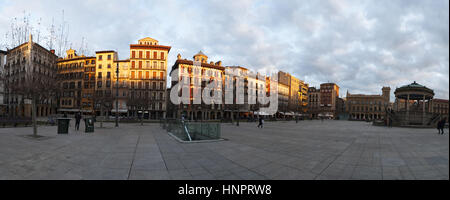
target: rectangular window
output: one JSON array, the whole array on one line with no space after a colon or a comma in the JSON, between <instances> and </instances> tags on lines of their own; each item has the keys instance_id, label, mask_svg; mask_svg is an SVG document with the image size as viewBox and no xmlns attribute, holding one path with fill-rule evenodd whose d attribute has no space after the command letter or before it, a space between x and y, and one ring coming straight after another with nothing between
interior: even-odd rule
<instances>
[{"instance_id":1,"label":"rectangular window","mask_svg":"<svg viewBox=\"0 0 450 200\"><path fill-rule=\"evenodd\" d=\"M134 79L135 77L135 71L132 71L131 74L131 78Z\"/></svg>"},{"instance_id":2,"label":"rectangular window","mask_svg":"<svg viewBox=\"0 0 450 200\"><path fill-rule=\"evenodd\" d=\"M165 62L160 62L160 69L164 69L165 68L164 63Z\"/></svg>"},{"instance_id":3,"label":"rectangular window","mask_svg":"<svg viewBox=\"0 0 450 200\"><path fill-rule=\"evenodd\" d=\"M149 59L150 59L150 51L146 51L146 58Z\"/></svg>"},{"instance_id":4,"label":"rectangular window","mask_svg":"<svg viewBox=\"0 0 450 200\"><path fill-rule=\"evenodd\" d=\"M150 78L150 74L149 71L146 71L146 79L149 79Z\"/></svg>"},{"instance_id":5,"label":"rectangular window","mask_svg":"<svg viewBox=\"0 0 450 200\"><path fill-rule=\"evenodd\" d=\"M111 72L107 72L107 78L111 78Z\"/></svg>"},{"instance_id":6,"label":"rectangular window","mask_svg":"<svg viewBox=\"0 0 450 200\"><path fill-rule=\"evenodd\" d=\"M102 78L102 72L98 72L98 78Z\"/></svg>"},{"instance_id":7,"label":"rectangular window","mask_svg":"<svg viewBox=\"0 0 450 200\"><path fill-rule=\"evenodd\" d=\"M108 64L108 68L111 68L111 64Z\"/></svg>"},{"instance_id":8,"label":"rectangular window","mask_svg":"<svg viewBox=\"0 0 450 200\"><path fill-rule=\"evenodd\" d=\"M102 81L98 81L97 83L97 87L100 88L102 87Z\"/></svg>"},{"instance_id":9,"label":"rectangular window","mask_svg":"<svg viewBox=\"0 0 450 200\"><path fill-rule=\"evenodd\" d=\"M132 51L132 53L131 58L135 58L135 51Z\"/></svg>"},{"instance_id":10,"label":"rectangular window","mask_svg":"<svg viewBox=\"0 0 450 200\"><path fill-rule=\"evenodd\" d=\"M153 59L157 59L157 52L155 50L153 53Z\"/></svg>"},{"instance_id":11,"label":"rectangular window","mask_svg":"<svg viewBox=\"0 0 450 200\"><path fill-rule=\"evenodd\" d=\"M161 52L160 56L161 55L160 59L164 59L164 52Z\"/></svg>"},{"instance_id":12,"label":"rectangular window","mask_svg":"<svg viewBox=\"0 0 450 200\"><path fill-rule=\"evenodd\" d=\"M164 72L160 72L160 79L163 79L164 75Z\"/></svg>"},{"instance_id":13,"label":"rectangular window","mask_svg":"<svg viewBox=\"0 0 450 200\"><path fill-rule=\"evenodd\" d=\"M139 61L139 69L142 69L142 61Z\"/></svg>"},{"instance_id":14,"label":"rectangular window","mask_svg":"<svg viewBox=\"0 0 450 200\"><path fill-rule=\"evenodd\" d=\"M102 65L100 63L98 67L100 69L102 69Z\"/></svg>"},{"instance_id":15,"label":"rectangular window","mask_svg":"<svg viewBox=\"0 0 450 200\"><path fill-rule=\"evenodd\" d=\"M143 51L139 51L139 58L142 58L143 53L141 52Z\"/></svg>"},{"instance_id":16,"label":"rectangular window","mask_svg":"<svg viewBox=\"0 0 450 200\"><path fill-rule=\"evenodd\" d=\"M102 55L99 55L99 59L97 60L102 60Z\"/></svg>"},{"instance_id":17,"label":"rectangular window","mask_svg":"<svg viewBox=\"0 0 450 200\"><path fill-rule=\"evenodd\" d=\"M146 68L150 68L150 62L148 61L146 61Z\"/></svg>"},{"instance_id":18,"label":"rectangular window","mask_svg":"<svg viewBox=\"0 0 450 200\"><path fill-rule=\"evenodd\" d=\"M111 60L111 55L108 55L107 58L107 60Z\"/></svg>"},{"instance_id":19,"label":"rectangular window","mask_svg":"<svg viewBox=\"0 0 450 200\"><path fill-rule=\"evenodd\" d=\"M134 85L135 85L133 81L131 83L131 88L134 89Z\"/></svg>"},{"instance_id":20,"label":"rectangular window","mask_svg":"<svg viewBox=\"0 0 450 200\"><path fill-rule=\"evenodd\" d=\"M140 79L142 79L142 71L140 71L138 72L139 78Z\"/></svg>"},{"instance_id":21,"label":"rectangular window","mask_svg":"<svg viewBox=\"0 0 450 200\"><path fill-rule=\"evenodd\" d=\"M131 68L134 69L135 67L135 61L131 61L133 62L130 64L132 64Z\"/></svg>"},{"instance_id":22,"label":"rectangular window","mask_svg":"<svg viewBox=\"0 0 450 200\"><path fill-rule=\"evenodd\" d=\"M153 79L154 79L158 78L156 76L156 72L153 72Z\"/></svg>"}]
</instances>

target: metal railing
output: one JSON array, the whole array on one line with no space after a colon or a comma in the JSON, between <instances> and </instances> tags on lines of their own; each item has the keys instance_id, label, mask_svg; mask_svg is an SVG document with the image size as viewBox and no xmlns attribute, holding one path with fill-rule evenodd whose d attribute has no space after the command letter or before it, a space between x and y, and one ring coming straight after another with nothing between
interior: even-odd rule
<instances>
[{"instance_id":1,"label":"metal railing","mask_svg":"<svg viewBox=\"0 0 450 200\"><path fill-rule=\"evenodd\" d=\"M200 122L193 122L175 119L161 119L160 122L160 126L167 131L171 133L180 139L184 141L207 140L213 140L220 139L221 135L221 130L220 123Z\"/></svg>"}]
</instances>

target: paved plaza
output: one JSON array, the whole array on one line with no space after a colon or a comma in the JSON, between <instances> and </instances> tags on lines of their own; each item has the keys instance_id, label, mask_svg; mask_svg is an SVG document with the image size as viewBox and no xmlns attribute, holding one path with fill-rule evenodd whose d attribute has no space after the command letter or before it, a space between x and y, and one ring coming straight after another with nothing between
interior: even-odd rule
<instances>
[{"instance_id":1,"label":"paved plaza","mask_svg":"<svg viewBox=\"0 0 450 200\"><path fill-rule=\"evenodd\" d=\"M239 179L252 180L271 179L282 180L289 179L304 180L353 179L388 180L405 179L409 180L422 179L449 179L449 143L448 128L443 135L438 135L436 129L420 129L377 127L365 122L337 121L325 120L324 122L316 121L267 122L263 129L256 128L257 123L240 123L239 127L229 124L222 124L222 136L225 141L202 143L179 143L165 132L158 124L120 124L120 128L115 128L113 123L104 124L105 128L99 128L97 123L95 133L84 133L84 123L80 127L80 131L74 131L72 123L69 135L57 135L57 126L39 126L39 135L46 136L38 139L25 137L32 133L32 128L0 128L0 179L112 179L125 180L143 179L147 180L162 179Z\"/></svg>"}]
</instances>

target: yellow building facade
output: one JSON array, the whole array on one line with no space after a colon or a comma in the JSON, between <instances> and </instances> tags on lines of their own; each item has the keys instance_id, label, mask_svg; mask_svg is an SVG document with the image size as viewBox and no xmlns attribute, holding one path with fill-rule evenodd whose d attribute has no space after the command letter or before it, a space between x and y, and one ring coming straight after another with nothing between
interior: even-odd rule
<instances>
[{"instance_id":1,"label":"yellow building facade","mask_svg":"<svg viewBox=\"0 0 450 200\"><path fill-rule=\"evenodd\" d=\"M71 49L66 51L66 57L58 59L57 63L58 69L58 83L61 89L58 96L58 100L59 106L58 113L68 113L72 114L77 112L88 113L93 113L93 103L91 98L95 80L94 73L95 75L95 57L87 57L83 55L77 55L75 50Z\"/></svg>"},{"instance_id":2,"label":"yellow building facade","mask_svg":"<svg viewBox=\"0 0 450 200\"><path fill-rule=\"evenodd\" d=\"M113 79L113 75L115 72L116 67L114 65L114 61L118 59L118 53L112 50L107 50L105 51L96 51L96 77L95 92L93 96L94 106L95 112L96 110L96 115L108 116L111 114L114 98L112 94L113 85L112 87Z\"/></svg>"},{"instance_id":3,"label":"yellow building facade","mask_svg":"<svg viewBox=\"0 0 450 200\"><path fill-rule=\"evenodd\" d=\"M143 114L145 118L155 119L164 118L166 115L166 110L167 102L166 104L167 72L167 58L171 48L170 46L160 45L158 41L152 38L147 37L139 40L137 44L130 44L130 58L129 91L130 100L128 107L132 115Z\"/></svg>"}]
</instances>

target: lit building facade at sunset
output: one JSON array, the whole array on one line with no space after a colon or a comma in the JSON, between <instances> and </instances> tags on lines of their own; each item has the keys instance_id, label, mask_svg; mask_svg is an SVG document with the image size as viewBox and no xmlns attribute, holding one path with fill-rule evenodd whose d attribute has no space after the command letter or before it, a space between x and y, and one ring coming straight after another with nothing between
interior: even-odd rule
<instances>
[{"instance_id":1,"label":"lit building facade at sunset","mask_svg":"<svg viewBox=\"0 0 450 200\"><path fill-rule=\"evenodd\" d=\"M77 55L75 50L71 49L66 51L66 57L58 59L58 83L60 91L57 96L57 100L59 107L57 112L64 113L62 112L74 114L72 113L80 112L88 114L93 112L93 99L95 83L95 71L96 67L95 62L96 61L95 57L87 57L83 55Z\"/></svg>"},{"instance_id":2,"label":"lit building facade at sunset","mask_svg":"<svg viewBox=\"0 0 450 200\"><path fill-rule=\"evenodd\" d=\"M134 115L140 110L146 110L144 114L146 118L148 117L154 119L164 118L166 114L166 106L167 70L167 60L171 47L169 46L159 45L158 41L152 38L147 37L138 41L138 44L130 44L130 72L129 76L130 88L129 96L133 103L129 103L130 112Z\"/></svg>"}]
</instances>

